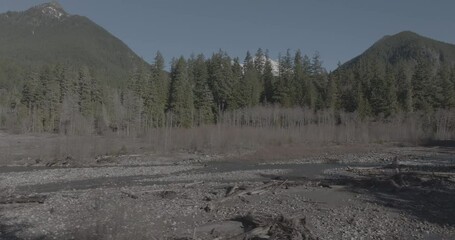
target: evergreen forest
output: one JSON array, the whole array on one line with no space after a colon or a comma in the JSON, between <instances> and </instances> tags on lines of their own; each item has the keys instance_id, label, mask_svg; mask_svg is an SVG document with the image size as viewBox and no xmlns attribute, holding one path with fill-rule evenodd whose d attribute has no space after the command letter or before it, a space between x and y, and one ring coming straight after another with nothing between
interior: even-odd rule
<instances>
[{"instance_id":1,"label":"evergreen forest","mask_svg":"<svg viewBox=\"0 0 455 240\"><path fill-rule=\"evenodd\" d=\"M425 61L416 62L415 67L405 63L385 64L379 61L360 61L348 67L341 66L333 72L326 72L318 52L311 56L303 55L301 51L288 51L279 57L277 67L265 51L259 48L254 54L247 52L244 59L233 58L221 50L208 58L201 54L187 59L183 57L172 59L169 73L165 70L166 60L157 52L153 65L143 64L133 70L124 87L111 87L97 79L97 70L86 66L76 68L70 65L55 64L32 68L22 73L22 84L3 91L1 95L1 127L21 132L43 132L81 134L85 133L102 134L107 131L128 133L132 129L146 129L170 126L188 128L219 123L223 113L237 111L245 113L249 109L261 107L301 108L311 112L331 112L336 124L341 124L338 114L343 113L355 113L363 121L386 121L397 114L423 113L430 114L439 109L450 109L455 107L455 66L441 63L437 68ZM283 126L283 118L253 119L241 116L234 120L239 125L254 125L265 120L268 125Z\"/></svg>"}]
</instances>

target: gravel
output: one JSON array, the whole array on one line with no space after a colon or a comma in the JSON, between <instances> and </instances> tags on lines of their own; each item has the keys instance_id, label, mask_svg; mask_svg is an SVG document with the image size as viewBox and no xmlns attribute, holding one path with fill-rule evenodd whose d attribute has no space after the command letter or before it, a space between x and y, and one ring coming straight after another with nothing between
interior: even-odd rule
<instances>
[{"instance_id":1,"label":"gravel","mask_svg":"<svg viewBox=\"0 0 455 240\"><path fill-rule=\"evenodd\" d=\"M447 201L455 201L454 183L446 180L443 185L425 187L408 185L404 191L390 191L381 185L362 185L366 180L376 184L389 173L393 173L391 169L384 170L380 168L392 162L394 156L399 156L401 163L411 163L421 167L432 161L445 164L448 169L454 169L454 152L433 148L388 148L382 152L360 153L349 153L296 160L271 163L276 164L277 168L243 169L244 163L238 161L238 168L220 171L204 166L209 157L192 157L161 166L105 166L93 168L62 168L0 173L0 186L3 190L0 196L13 196L25 193L17 191L17 187L30 187L26 195L37 194L38 186L49 183L61 183L71 185L73 181L84 179L112 178L134 176L145 176L138 181L145 185L94 185L87 189L79 190L65 190L41 193L47 197L43 204L33 203L0 204L0 239L216 239L221 239L231 233L242 233L242 223L236 220L251 213L260 213L291 218L305 218L306 225L313 235L321 239L455 239L455 220L453 216L436 218L432 215L443 216L444 212L451 213L451 209L432 207L430 196L443 193ZM313 162L327 162L327 158L346 163L370 163L378 165L375 169L342 167L326 169L324 177L313 178L306 176L299 178L287 178L294 170L285 166ZM226 199L227 188L237 186L241 192L255 189L275 180L275 186L258 193L242 194ZM142 157L134 156L136 165ZM419 196L420 191L429 194ZM428 209L438 212L431 213Z\"/></svg>"}]
</instances>

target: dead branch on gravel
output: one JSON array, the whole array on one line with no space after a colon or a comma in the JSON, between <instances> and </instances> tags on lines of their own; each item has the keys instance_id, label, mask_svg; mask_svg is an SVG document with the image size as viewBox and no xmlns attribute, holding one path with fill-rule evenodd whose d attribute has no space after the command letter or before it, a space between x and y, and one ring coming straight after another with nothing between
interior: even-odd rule
<instances>
[{"instance_id":1,"label":"dead branch on gravel","mask_svg":"<svg viewBox=\"0 0 455 240\"><path fill-rule=\"evenodd\" d=\"M189 183L184 185L185 188L191 187L197 185L202 184L205 182L203 181L196 181L198 182Z\"/></svg>"},{"instance_id":2,"label":"dead branch on gravel","mask_svg":"<svg viewBox=\"0 0 455 240\"><path fill-rule=\"evenodd\" d=\"M306 222L305 218L288 218L282 215L275 217L269 215L257 213L253 214L250 213L246 216L235 219L237 221L241 221L246 229L246 233L231 239L237 239L241 237L246 240L252 239L291 240L311 240L316 239L311 232L306 226Z\"/></svg>"},{"instance_id":3,"label":"dead branch on gravel","mask_svg":"<svg viewBox=\"0 0 455 240\"><path fill-rule=\"evenodd\" d=\"M272 181L272 182L253 188L249 190L246 189L242 191L237 191L237 189L242 189L238 187L234 188L233 186L234 190L229 192L225 197L217 201L218 203L222 203L237 197L239 197L247 195L255 195L265 193L267 189L270 190L270 188L279 184L280 183L276 181Z\"/></svg>"},{"instance_id":4,"label":"dead branch on gravel","mask_svg":"<svg viewBox=\"0 0 455 240\"><path fill-rule=\"evenodd\" d=\"M171 200L177 198L178 195L177 192L169 190L164 190L166 191L161 191L157 193L159 197L161 197L163 199L167 199Z\"/></svg>"},{"instance_id":5,"label":"dead branch on gravel","mask_svg":"<svg viewBox=\"0 0 455 240\"><path fill-rule=\"evenodd\" d=\"M267 192L270 191L274 192L277 188L282 186L283 185L288 181L286 180L284 181L279 182L277 181L273 181L254 188L250 189L249 190L243 187L239 187L236 185L229 187L224 198L219 199L215 201L211 202L205 207L203 209L208 212L213 210L217 207L216 206L233 199L247 195L259 195Z\"/></svg>"},{"instance_id":6,"label":"dead branch on gravel","mask_svg":"<svg viewBox=\"0 0 455 240\"><path fill-rule=\"evenodd\" d=\"M138 199L139 197L137 195L124 191L122 191L120 192L130 198L134 199Z\"/></svg>"}]
</instances>

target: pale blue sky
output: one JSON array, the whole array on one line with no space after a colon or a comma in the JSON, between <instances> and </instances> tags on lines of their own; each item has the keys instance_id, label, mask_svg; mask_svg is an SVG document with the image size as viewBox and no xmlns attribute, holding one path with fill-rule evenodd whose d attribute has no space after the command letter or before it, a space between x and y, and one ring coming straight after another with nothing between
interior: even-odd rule
<instances>
[{"instance_id":1,"label":"pale blue sky","mask_svg":"<svg viewBox=\"0 0 455 240\"><path fill-rule=\"evenodd\" d=\"M450 43L455 43L455 0L439 0L435 1L423 0L317 0L308 1L300 0L231 0L227 1L209 0L59 0L67 12L88 17L122 40L138 54L151 63L156 51L161 51L169 63L171 58L183 55L187 57L192 53L204 53L207 57L219 49L227 51L230 56L237 56L243 59L247 50L254 52L260 47L269 50L272 58L277 58L279 52L285 53L288 48L292 50L301 49L305 54L312 55L315 51L319 52L326 68L333 71L338 61L344 62L358 55L383 36L397 33L404 30L410 30L426 36ZM48 1L44 0L0 0L0 12L24 10L30 7Z\"/></svg>"}]
</instances>

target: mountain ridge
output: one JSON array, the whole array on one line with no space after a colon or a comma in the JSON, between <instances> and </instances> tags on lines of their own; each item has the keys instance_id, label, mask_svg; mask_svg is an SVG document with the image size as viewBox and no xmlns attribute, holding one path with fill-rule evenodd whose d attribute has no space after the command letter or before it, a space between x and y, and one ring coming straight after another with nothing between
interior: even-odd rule
<instances>
[{"instance_id":1,"label":"mountain ridge","mask_svg":"<svg viewBox=\"0 0 455 240\"><path fill-rule=\"evenodd\" d=\"M404 31L393 35L381 38L361 54L342 65L332 73L332 77L336 78L340 87L340 103L347 112L359 111L362 116L389 116L397 112L430 111L434 109L455 107L455 45L425 37L410 31Z\"/></svg>"},{"instance_id":2,"label":"mountain ridge","mask_svg":"<svg viewBox=\"0 0 455 240\"><path fill-rule=\"evenodd\" d=\"M0 15L0 32L4 33L0 37L0 61L6 61L24 68L61 63L76 66L86 65L101 73L98 74L107 81L112 81L118 84L125 82L131 72L141 64L148 64L123 42L105 29L84 16L68 14L58 3L52 2L39 5L20 12L7 12Z\"/></svg>"},{"instance_id":3,"label":"mountain ridge","mask_svg":"<svg viewBox=\"0 0 455 240\"><path fill-rule=\"evenodd\" d=\"M444 64L455 65L455 45L453 44L444 42L420 35L414 32L407 30L409 31L403 31L393 35L386 35L377 41L362 53L341 65L340 68L343 69L349 68L363 60L368 59L375 59L375 60L386 64L395 65L402 61L414 66L420 61L427 61L433 65L439 65Z\"/></svg>"}]
</instances>

